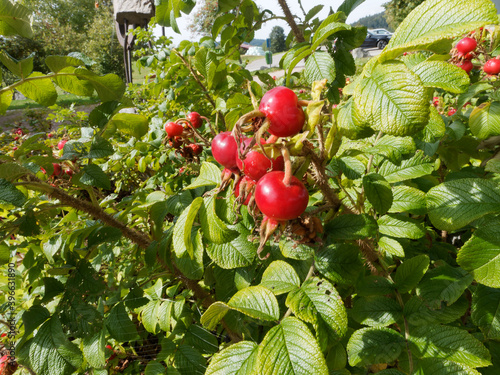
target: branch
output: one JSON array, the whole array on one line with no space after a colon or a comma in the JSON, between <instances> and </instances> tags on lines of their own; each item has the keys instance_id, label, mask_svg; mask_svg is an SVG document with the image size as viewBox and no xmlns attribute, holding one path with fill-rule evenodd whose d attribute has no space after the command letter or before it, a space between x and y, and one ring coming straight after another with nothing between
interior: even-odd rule
<instances>
[{"instance_id":1,"label":"branch","mask_svg":"<svg viewBox=\"0 0 500 375\"><path fill-rule=\"evenodd\" d=\"M306 41L305 40L303 34L303 33L299 28L295 22L294 17L289 8L287 4L286 0L278 0L278 2L284 13L286 18L287 23L288 23L291 28L298 43Z\"/></svg>"}]
</instances>

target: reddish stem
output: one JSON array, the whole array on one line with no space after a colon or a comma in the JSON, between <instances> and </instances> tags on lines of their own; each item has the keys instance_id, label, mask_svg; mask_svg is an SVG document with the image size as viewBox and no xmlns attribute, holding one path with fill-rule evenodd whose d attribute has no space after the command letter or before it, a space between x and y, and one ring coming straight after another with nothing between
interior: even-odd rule
<instances>
[{"instance_id":1,"label":"reddish stem","mask_svg":"<svg viewBox=\"0 0 500 375\"><path fill-rule=\"evenodd\" d=\"M289 152L284 144L281 150L284 161L285 170L284 171L284 177L283 182L285 186L290 186L293 174L292 173L292 165Z\"/></svg>"}]
</instances>

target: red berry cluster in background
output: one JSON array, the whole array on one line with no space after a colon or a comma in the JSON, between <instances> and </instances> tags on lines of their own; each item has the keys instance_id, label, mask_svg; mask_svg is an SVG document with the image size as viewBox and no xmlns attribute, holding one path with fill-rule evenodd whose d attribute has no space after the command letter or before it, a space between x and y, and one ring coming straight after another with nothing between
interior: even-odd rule
<instances>
[{"instance_id":1,"label":"red berry cluster in background","mask_svg":"<svg viewBox=\"0 0 500 375\"><path fill-rule=\"evenodd\" d=\"M203 137L195 130L199 128L203 125L203 119L207 119L196 112L191 112L186 116L188 117L168 122L164 125L164 129L167 134L166 139L171 147L179 151L182 156L188 158L192 158L202 153L203 149L203 146L195 141L195 137L203 141Z\"/></svg>"},{"instance_id":2,"label":"red berry cluster in background","mask_svg":"<svg viewBox=\"0 0 500 375\"><path fill-rule=\"evenodd\" d=\"M222 174L223 186L225 186L232 176L235 175L234 192L239 206L243 205L248 206L250 212L256 217L260 211L263 215L260 229L261 239L260 253L267 240L279 226L284 227L287 222L299 218L304 212L307 207L309 199L308 191L302 182L292 174L292 167L289 152L286 146L286 137L293 137L301 131L305 123L305 116L302 106L293 90L283 87L276 87L265 94L260 103L258 111L252 111L238 120L232 132L227 131L218 134L211 142L212 154L216 161L224 167ZM250 137L243 135L242 130L255 132ZM271 135L266 140L263 139L266 131Z\"/></svg>"},{"instance_id":3,"label":"red berry cluster in background","mask_svg":"<svg viewBox=\"0 0 500 375\"><path fill-rule=\"evenodd\" d=\"M481 28L477 31L472 31L465 37L458 41L454 48L450 52L452 56L451 61L469 74L475 67L473 60L477 64L477 68L482 65L482 71L489 76L497 75L500 74L500 60L495 57L492 58L489 54L485 44L486 44L485 38L483 38L483 28Z\"/></svg>"}]
</instances>

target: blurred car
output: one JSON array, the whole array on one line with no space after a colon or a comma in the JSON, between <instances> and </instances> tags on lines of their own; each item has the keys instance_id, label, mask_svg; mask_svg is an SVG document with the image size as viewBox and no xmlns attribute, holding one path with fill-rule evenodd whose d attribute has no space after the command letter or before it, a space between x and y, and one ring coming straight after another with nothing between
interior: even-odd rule
<instances>
[{"instance_id":1,"label":"blurred car","mask_svg":"<svg viewBox=\"0 0 500 375\"><path fill-rule=\"evenodd\" d=\"M377 29L375 30L371 30L367 31L367 36L361 47L370 48L376 48L383 49L388 43L393 34L384 29ZM383 33L382 31L383 30L387 33Z\"/></svg>"}]
</instances>

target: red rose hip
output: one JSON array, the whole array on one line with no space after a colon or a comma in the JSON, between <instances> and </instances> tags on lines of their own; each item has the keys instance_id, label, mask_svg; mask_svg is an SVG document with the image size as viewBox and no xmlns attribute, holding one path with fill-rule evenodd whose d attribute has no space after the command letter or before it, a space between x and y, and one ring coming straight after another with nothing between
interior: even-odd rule
<instances>
[{"instance_id":1,"label":"red rose hip","mask_svg":"<svg viewBox=\"0 0 500 375\"><path fill-rule=\"evenodd\" d=\"M183 126L177 123L173 122L169 122L165 124L165 130L169 138L172 138L176 136L180 136L183 132L184 129Z\"/></svg>"},{"instance_id":2,"label":"red rose hip","mask_svg":"<svg viewBox=\"0 0 500 375\"><path fill-rule=\"evenodd\" d=\"M200 128L202 125L202 120L198 112L191 112L188 114L188 118L193 128Z\"/></svg>"},{"instance_id":3,"label":"red rose hip","mask_svg":"<svg viewBox=\"0 0 500 375\"><path fill-rule=\"evenodd\" d=\"M64 146L65 145L67 141L66 140L63 140L59 141L59 142L57 146L59 150L63 150Z\"/></svg>"},{"instance_id":4,"label":"red rose hip","mask_svg":"<svg viewBox=\"0 0 500 375\"><path fill-rule=\"evenodd\" d=\"M273 171L282 171L284 168L284 160L282 156L277 157L276 159L272 159L272 161L260 152L258 151L250 151L245 157L244 161L238 158L236 161L238 168L246 174L250 178L255 181L257 181L265 175L270 169Z\"/></svg>"},{"instance_id":5,"label":"red rose hip","mask_svg":"<svg viewBox=\"0 0 500 375\"><path fill-rule=\"evenodd\" d=\"M475 39L469 37L465 37L458 42L456 46L457 51L463 54L469 53L469 52L473 51L477 47L477 43Z\"/></svg>"},{"instance_id":6,"label":"red rose hip","mask_svg":"<svg viewBox=\"0 0 500 375\"><path fill-rule=\"evenodd\" d=\"M281 86L269 90L263 97L260 104L259 109L267 118L270 122L269 133L279 137L287 137L292 136L300 132L305 122L305 116L302 107L298 105L298 99L294 91L285 87Z\"/></svg>"},{"instance_id":7,"label":"red rose hip","mask_svg":"<svg viewBox=\"0 0 500 375\"><path fill-rule=\"evenodd\" d=\"M303 213L307 207L309 198L307 190L300 180L293 176L291 176L290 182L287 186L284 181L285 176L285 172L275 171L267 174L258 181L255 192L255 202L262 213L269 218L278 221L283 221L295 219Z\"/></svg>"},{"instance_id":8,"label":"red rose hip","mask_svg":"<svg viewBox=\"0 0 500 375\"><path fill-rule=\"evenodd\" d=\"M233 170L237 167L236 161L237 157L237 145L236 141L230 131L226 131L228 132L223 132L214 137L211 144L212 150L212 154L216 161L226 168Z\"/></svg>"},{"instance_id":9,"label":"red rose hip","mask_svg":"<svg viewBox=\"0 0 500 375\"><path fill-rule=\"evenodd\" d=\"M483 69L484 72L491 75L496 75L500 73L500 60L499 60L495 58L489 60L484 64Z\"/></svg>"},{"instance_id":10,"label":"red rose hip","mask_svg":"<svg viewBox=\"0 0 500 375\"><path fill-rule=\"evenodd\" d=\"M474 67L471 61L467 60L466 60L462 63L457 66L461 68L468 73L470 73Z\"/></svg>"}]
</instances>

